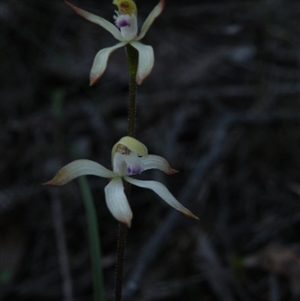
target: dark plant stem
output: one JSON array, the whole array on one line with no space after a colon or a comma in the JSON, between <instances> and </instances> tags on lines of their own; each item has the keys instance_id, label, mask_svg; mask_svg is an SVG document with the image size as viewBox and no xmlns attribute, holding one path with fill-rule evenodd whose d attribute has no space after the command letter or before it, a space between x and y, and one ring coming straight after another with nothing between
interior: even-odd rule
<instances>
[{"instance_id":1,"label":"dark plant stem","mask_svg":"<svg viewBox=\"0 0 300 301\"><path fill-rule=\"evenodd\" d=\"M129 84L129 92L128 113L128 136L135 137L136 114L136 101L137 89L136 78L138 62L138 53L136 49L134 48L129 44L126 47L126 51L128 67L130 79Z\"/></svg>"},{"instance_id":2,"label":"dark plant stem","mask_svg":"<svg viewBox=\"0 0 300 301\"><path fill-rule=\"evenodd\" d=\"M121 301L122 297L123 274L124 257L126 242L127 227L124 223L119 223L118 232L117 256L116 271L115 295L115 301Z\"/></svg>"},{"instance_id":3,"label":"dark plant stem","mask_svg":"<svg viewBox=\"0 0 300 301\"><path fill-rule=\"evenodd\" d=\"M136 99L137 89L136 78L138 62L138 51L129 44L126 47L126 54L130 79L129 80L129 91L128 114L128 136L135 137L136 113ZM121 301L122 297L123 271L125 252L127 230L127 226L119 222L118 234L117 253L116 275L115 292L115 301ZM125 193L128 199L130 192L130 185L127 183L125 183Z\"/></svg>"}]
</instances>

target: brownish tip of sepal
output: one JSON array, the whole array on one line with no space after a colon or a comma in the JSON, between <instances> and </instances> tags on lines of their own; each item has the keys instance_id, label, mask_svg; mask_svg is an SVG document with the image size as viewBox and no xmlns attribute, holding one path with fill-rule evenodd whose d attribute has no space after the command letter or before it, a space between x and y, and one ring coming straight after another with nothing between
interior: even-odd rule
<instances>
[{"instance_id":1,"label":"brownish tip of sepal","mask_svg":"<svg viewBox=\"0 0 300 301\"><path fill-rule=\"evenodd\" d=\"M125 226L127 226L130 230L131 226L131 220L129 221L118 221Z\"/></svg>"},{"instance_id":2,"label":"brownish tip of sepal","mask_svg":"<svg viewBox=\"0 0 300 301\"><path fill-rule=\"evenodd\" d=\"M70 181L63 180L62 178L63 174L62 172L58 172L54 178L49 181L48 181L44 183L42 183L42 185L47 186L60 186L64 185Z\"/></svg>"},{"instance_id":3,"label":"brownish tip of sepal","mask_svg":"<svg viewBox=\"0 0 300 301\"><path fill-rule=\"evenodd\" d=\"M90 81L89 85L90 87L93 86L97 81L98 83L98 81L102 76L104 74L99 75L101 76L90 76Z\"/></svg>"},{"instance_id":4,"label":"brownish tip of sepal","mask_svg":"<svg viewBox=\"0 0 300 301\"><path fill-rule=\"evenodd\" d=\"M170 167L169 168L166 173L169 175L174 174L179 172L179 171L174 169Z\"/></svg>"},{"instance_id":5,"label":"brownish tip of sepal","mask_svg":"<svg viewBox=\"0 0 300 301\"><path fill-rule=\"evenodd\" d=\"M188 210L184 212L181 212L188 217L191 218L198 220L200 220L197 216L192 213L192 212Z\"/></svg>"},{"instance_id":6,"label":"brownish tip of sepal","mask_svg":"<svg viewBox=\"0 0 300 301\"><path fill-rule=\"evenodd\" d=\"M162 10L164 10L166 3L166 1L165 0L161 0L160 2L162 7Z\"/></svg>"},{"instance_id":7,"label":"brownish tip of sepal","mask_svg":"<svg viewBox=\"0 0 300 301\"><path fill-rule=\"evenodd\" d=\"M87 18L87 16L89 13L84 10L82 10L82 9L75 6L69 2L67 1L64 2L76 13L84 18Z\"/></svg>"},{"instance_id":8,"label":"brownish tip of sepal","mask_svg":"<svg viewBox=\"0 0 300 301\"><path fill-rule=\"evenodd\" d=\"M74 9L74 7L70 2L66 1L65 2L70 8Z\"/></svg>"},{"instance_id":9,"label":"brownish tip of sepal","mask_svg":"<svg viewBox=\"0 0 300 301\"><path fill-rule=\"evenodd\" d=\"M61 186L61 185L56 183L56 180L55 182L53 178L52 180L42 183L40 183L44 186Z\"/></svg>"}]
</instances>

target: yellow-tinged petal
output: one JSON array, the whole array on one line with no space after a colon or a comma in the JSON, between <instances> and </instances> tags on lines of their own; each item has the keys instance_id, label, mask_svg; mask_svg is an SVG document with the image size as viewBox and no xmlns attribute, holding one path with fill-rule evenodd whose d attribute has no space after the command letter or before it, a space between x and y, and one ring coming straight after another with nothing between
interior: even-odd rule
<instances>
[{"instance_id":1,"label":"yellow-tinged petal","mask_svg":"<svg viewBox=\"0 0 300 301\"><path fill-rule=\"evenodd\" d=\"M141 31L137 39L137 40L141 40L145 35L151 26L154 21L162 12L165 6L165 0L160 0L160 1L154 8L150 13L142 26Z\"/></svg>"},{"instance_id":2,"label":"yellow-tinged petal","mask_svg":"<svg viewBox=\"0 0 300 301\"><path fill-rule=\"evenodd\" d=\"M68 6L72 9L79 15L91 22L96 24L102 27L113 35L117 40L122 41L123 39L121 34L119 30L115 25L103 18L88 12L77 7L66 1L65 1Z\"/></svg>"},{"instance_id":3,"label":"yellow-tinged petal","mask_svg":"<svg viewBox=\"0 0 300 301\"><path fill-rule=\"evenodd\" d=\"M154 65L154 52L152 46L148 46L136 41L132 41L130 44L136 49L137 49L139 53L138 64L136 79L136 82L140 85L144 80L150 73L151 72Z\"/></svg>"},{"instance_id":4,"label":"yellow-tinged petal","mask_svg":"<svg viewBox=\"0 0 300 301\"><path fill-rule=\"evenodd\" d=\"M111 180L109 184L105 187L105 197L108 208L113 216L119 221L126 224L129 227L131 227L131 222L133 215L126 196L124 192L124 188L123 185L122 180L120 177L116 177Z\"/></svg>"},{"instance_id":5,"label":"yellow-tinged petal","mask_svg":"<svg viewBox=\"0 0 300 301\"><path fill-rule=\"evenodd\" d=\"M146 146L136 139L132 137L128 136L126 136L122 138L113 146L112 151L112 161L113 163L114 156L120 144L124 146L132 152L133 152L140 156L146 156L148 155L148 151Z\"/></svg>"},{"instance_id":6,"label":"yellow-tinged petal","mask_svg":"<svg viewBox=\"0 0 300 301\"><path fill-rule=\"evenodd\" d=\"M185 215L191 218L193 218L198 220L200 219L196 216L189 210L179 203L176 199L164 185L158 182L154 181L144 181L131 178L127 176L123 179L130 183L136 186L143 188L151 189L152 190L157 194L166 202L171 206Z\"/></svg>"},{"instance_id":7,"label":"yellow-tinged petal","mask_svg":"<svg viewBox=\"0 0 300 301\"><path fill-rule=\"evenodd\" d=\"M168 174L173 174L179 172L171 167L166 159L160 156L154 155L147 155L149 156L140 158L142 166L143 171L151 169L158 169Z\"/></svg>"},{"instance_id":8,"label":"yellow-tinged petal","mask_svg":"<svg viewBox=\"0 0 300 301\"><path fill-rule=\"evenodd\" d=\"M116 176L116 174L110 170L107 169L103 166L93 161L84 159L79 159L81 160L76 160L68 164L59 170L53 179L43 184L48 185L60 186L66 184L72 180L80 176L87 175L92 175L107 178L112 178Z\"/></svg>"},{"instance_id":9,"label":"yellow-tinged petal","mask_svg":"<svg viewBox=\"0 0 300 301\"><path fill-rule=\"evenodd\" d=\"M118 7L119 13L124 14L132 15L130 14L134 13L136 16L137 14L137 8L135 2L131 0L114 0L112 3Z\"/></svg>"},{"instance_id":10,"label":"yellow-tinged petal","mask_svg":"<svg viewBox=\"0 0 300 301\"><path fill-rule=\"evenodd\" d=\"M105 48L99 51L96 55L91 69L90 76L90 86L91 86L97 82L106 70L108 60L111 53L117 49L122 47L128 43L125 42L121 42L114 46Z\"/></svg>"}]
</instances>

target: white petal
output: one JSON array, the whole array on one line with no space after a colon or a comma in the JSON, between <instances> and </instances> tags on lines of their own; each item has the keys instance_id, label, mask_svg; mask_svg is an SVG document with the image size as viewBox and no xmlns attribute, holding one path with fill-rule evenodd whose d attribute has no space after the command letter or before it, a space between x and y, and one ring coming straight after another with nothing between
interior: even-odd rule
<instances>
[{"instance_id":1,"label":"white petal","mask_svg":"<svg viewBox=\"0 0 300 301\"><path fill-rule=\"evenodd\" d=\"M166 202L171 206L189 217L193 218L198 219L192 212L179 203L166 187L162 184L158 182L154 181L143 181L135 179L128 177L124 177L124 179L130 183L139 187L150 189L152 190L157 194Z\"/></svg>"},{"instance_id":2,"label":"white petal","mask_svg":"<svg viewBox=\"0 0 300 301\"><path fill-rule=\"evenodd\" d=\"M133 47L137 49L139 53L138 66L136 78L137 83L140 84L142 83L144 79L148 76L152 69L154 64L154 52L152 47L150 46L145 45L139 42L134 41L130 43Z\"/></svg>"},{"instance_id":3,"label":"white petal","mask_svg":"<svg viewBox=\"0 0 300 301\"><path fill-rule=\"evenodd\" d=\"M119 221L126 224L129 228L131 226L131 222L132 218L133 215L126 196L124 192L124 188L123 186L122 179L119 177L114 177L110 182L105 188L105 195L106 201L108 208L114 217Z\"/></svg>"},{"instance_id":4,"label":"white petal","mask_svg":"<svg viewBox=\"0 0 300 301\"><path fill-rule=\"evenodd\" d=\"M125 43L127 42L121 42L114 46L102 49L96 55L91 69L90 76L90 86L92 86L103 74L106 69L108 59L111 53L117 49L122 47L127 44Z\"/></svg>"},{"instance_id":5,"label":"white petal","mask_svg":"<svg viewBox=\"0 0 300 301\"><path fill-rule=\"evenodd\" d=\"M115 25L108 21L103 18L88 12L77 7L68 2L65 3L74 10L77 14L90 21L98 25L99 25L112 34L114 37L115 38L120 41L124 41L123 40L122 36L119 30Z\"/></svg>"},{"instance_id":6,"label":"white petal","mask_svg":"<svg viewBox=\"0 0 300 301\"><path fill-rule=\"evenodd\" d=\"M45 185L63 185L80 176L87 175L92 175L107 178L111 178L115 176L115 173L107 169L101 165L93 161L84 159L79 159L81 160L76 160L68 164L58 171L58 172L53 179L45 183Z\"/></svg>"},{"instance_id":7,"label":"white petal","mask_svg":"<svg viewBox=\"0 0 300 301\"><path fill-rule=\"evenodd\" d=\"M160 156L154 155L149 155L146 157L141 157L140 159L142 164L143 170L156 169L158 169L168 174L173 174L179 172L176 170L171 168L167 160L164 158Z\"/></svg>"},{"instance_id":8,"label":"white petal","mask_svg":"<svg viewBox=\"0 0 300 301\"><path fill-rule=\"evenodd\" d=\"M163 10L165 5L165 1L163 0L161 0L158 5L156 5L152 11L150 13L144 23L141 29L141 31L137 39L138 40L142 39L145 35L149 29L156 18L160 15Z\"/></svg>"}]
</instances>

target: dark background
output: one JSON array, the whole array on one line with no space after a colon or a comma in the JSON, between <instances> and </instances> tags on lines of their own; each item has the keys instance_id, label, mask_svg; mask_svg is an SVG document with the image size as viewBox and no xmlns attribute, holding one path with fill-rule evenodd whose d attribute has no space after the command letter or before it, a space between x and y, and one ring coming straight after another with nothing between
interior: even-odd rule
<instances>
[{"instance_id":1,"label":"dark background","mask_svg":"<svg viewBox=\"0 0 300 301\"><path fill-rule=\"evenodd\" d=\"M154 46L156 62L153 71L138 90L137 138L147 145L150 153L164 156L179 173L170 177L157 171L147 171L140 178L162 181L178 199L200 217L200 221L191 220L177 213L150 191L133 187L130 202L134 215L132 227L128 233L125 268L124 300L205 301L256 300L261 301L300 300L300 264L300 90L299 79L300 1L188 1L168 1L164 12L154 23L142 42ZM1 46L1 180L0 224L1 244L1 300L46 300L85 301L92 300L91 270L85 213L77 181L59 188L45 187L40 184L51 179L59 168L75 159L84 158L94 160L110 168L110 149L126 133L128 82L124 50L119 48L111 57L105 74L95 86L89 88L89 72L96 52L117 42L108 32L78 16L61 1L29 0L8 0L0 2ZM113 295L117 224L106 208L103 189L108 180L89 176L99 219L107 300L112 300ZM113 21L114 8L110 1L78 0L71 3ZM137 1L140 25L158 1Z\"/></svg>"}]
</instances>

